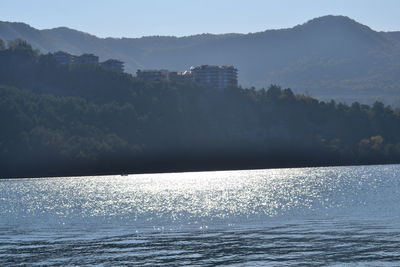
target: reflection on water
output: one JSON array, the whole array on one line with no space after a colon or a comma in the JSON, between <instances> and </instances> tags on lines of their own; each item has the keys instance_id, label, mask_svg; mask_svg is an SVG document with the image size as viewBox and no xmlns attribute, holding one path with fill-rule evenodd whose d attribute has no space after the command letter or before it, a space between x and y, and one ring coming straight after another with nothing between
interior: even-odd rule
<instances>
[{"instance_id":1,"label":"reflection on water","mask_svg":"<svg viewBox=\"0 0 400 267\"><path fill-rule=\"evenodd\" d=\"M292 264L321 265L349 264L398 266L400 262L400 165L383 166L319 168L184 173L97 177L5 180L0 182L0 265L35 264L56 265L133 264L164 265L200 265L211 266L217 264L241 265Z\"/></svg>"}]
</instances>

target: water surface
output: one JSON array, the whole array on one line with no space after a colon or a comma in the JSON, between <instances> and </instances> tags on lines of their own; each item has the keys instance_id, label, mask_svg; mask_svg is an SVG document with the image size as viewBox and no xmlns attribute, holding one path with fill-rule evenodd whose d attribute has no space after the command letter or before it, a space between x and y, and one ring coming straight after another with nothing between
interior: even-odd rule
<instances>
[{"instance_id":1,"label":"water surface","mask_svg":"<svg viewBox=\"0 0 400 267\"><path fill-rule=\"evenodd\" d=\"M123 176L17 179L0 181L0 266L29 265L149 265L188 265L211 266L218 264L233 265L321 265L400 266L400 165L395 165L376 166L284 169L133 175Z\"/></svg>"}]
</instances>

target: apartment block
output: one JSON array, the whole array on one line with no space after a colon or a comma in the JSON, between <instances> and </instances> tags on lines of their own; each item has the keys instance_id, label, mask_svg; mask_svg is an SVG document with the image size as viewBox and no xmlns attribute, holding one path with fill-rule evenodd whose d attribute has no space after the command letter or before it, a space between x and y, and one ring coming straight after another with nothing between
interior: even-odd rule
<instances>
[{"instance_id":1,"label":"apartment block","mask_svg":"<svg viewBox=\"0 0 400 267\"><path fill-rule=\"evenodd\" d=\"M193 76L191 72L192 71L185 71L181 72L169 72L168 80L169 79L171 81L191 81L193 80Z\"/></svg>"},{"instance_id":2,"label":"apartment block","mask_svg":"<svg viewBox=\"0 0 400 267\"><path fill-rule=\"evenodd\" d=\"M64 64L70 64L74 63L75 57L75 56L68 53L62 51L58 51L53 54L54 59L60 64L66 65Z\"/></svg>"},{"instance_id":3,"label":"apartment block","mask_svg":"<svg viewBox=\"0 0 400 267\"><path fill-rule=\"evenodd\" d=\"M124 62L114 59L110 59L103 62L99 63L99 57L95 55L91 54L83 54L80 56L76 56L62 51L58 51L58 52L53 53L53 56L56 61L60 64L64 65L69 64L88 64L95 65L99 64L104 67L111 70L118 72L124 72Z\"/></svg>"},{"instance_id":4,"label":"apartment block","mask_svg":"<svg viewBox=\"0 0 400 267\"><path fill-rule=\"evenodd\" d=\"M124 63L121 61L113 59L110 59L106 61L100 63L100 65L108 69L118 72L123 72L124 70Z\"/></svg>"},{"instance_id":5,"label":"apartment block","mask_svg":"<svg viewBox=\"0 0 400 267\"><path fill-rule=\"evenodd\" d=\"M201 66L191 67L190 70L193 76L193 79L200 84L201 84L210 88L221 89L232 87L238 87L238 70L232 66L224 65L225 66L202 65Z\"/></svg>"},{"instance_id":6,"label":"apartment block","mask_svg":"<svg viewBox=\"0 0 400 267\"><path fill-rule=\"evenodd\" d=\"M91 54L82 54L82 55L75 58L74 63L81 64L98 64L99 60L99 57L95 55Z\"/></svg>"},{"instance_id":7,"label":"apartment block","mask_svg":"<svg viewBox=\"0 0 400 267\"><path fill-rule=\"evenodd\" d=\"M195 81L200 84L209 88L216 89L224 89L238 86L238 70L232 66L228 66L226 65L222 66L204 65L193 67L188 70L181 72L173 72L166 70L137 70L137 78L147 80L155 80L178 81Z\"/></svg>"}]
</instances>

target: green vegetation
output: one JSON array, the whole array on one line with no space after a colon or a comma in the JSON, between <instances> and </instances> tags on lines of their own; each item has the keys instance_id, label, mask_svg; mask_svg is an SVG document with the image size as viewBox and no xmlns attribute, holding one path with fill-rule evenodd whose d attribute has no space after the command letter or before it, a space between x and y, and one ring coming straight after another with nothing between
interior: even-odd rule
<instances>
[{"instance_id":1,"label":"green vegetation","mask_svg":"<svg viewBox=\"0 0 400 267\"><path fill-rule=\"evenodd\" d=\"M292 90L273 85L266 90L231 88L222 92L213 91L193 83L168 83L160 81L146 82L138 80L126 73L113 72L96 65L59 65L51 54L41 55L25 42L18 40L7 45L0 43L0 177L21 177L100 174L216 169L229 169L388 163L400 163L400 112L378 102L371 106L355 103L349 106L341 103L319 101L308 96L293 94Z\"/></svg>"}]
</instances>

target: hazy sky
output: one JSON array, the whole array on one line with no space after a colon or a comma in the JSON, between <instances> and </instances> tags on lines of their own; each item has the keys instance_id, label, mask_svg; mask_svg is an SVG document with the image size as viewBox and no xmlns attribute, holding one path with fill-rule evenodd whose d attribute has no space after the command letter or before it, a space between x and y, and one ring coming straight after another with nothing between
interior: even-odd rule
<instances>
[{"instance_id":1,"label":"hazy sky","mask_svg":"<svg viewBox=\"0 0 400 267\"><path fill-rule=\"evenodd\" d=\"M379 31L400 31L400 0L0 0L0 20L23 22L40 29L65 26L94 34L101 37L140 37L146 35L171 35L180 36L204 33L220 33L237 32L244 33L262 31L268 29L286 28L303 23L310 19L328 14L348 16Z\"/></svg>"}]
</instances>

